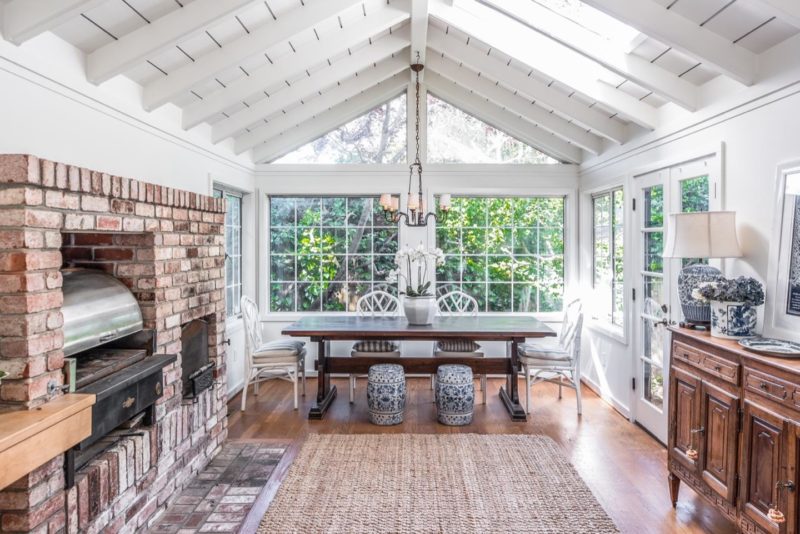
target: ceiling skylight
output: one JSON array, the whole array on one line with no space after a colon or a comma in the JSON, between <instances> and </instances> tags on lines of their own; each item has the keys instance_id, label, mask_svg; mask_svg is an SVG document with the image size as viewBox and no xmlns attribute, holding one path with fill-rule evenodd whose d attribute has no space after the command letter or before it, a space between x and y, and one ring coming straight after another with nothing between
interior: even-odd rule
<instances>
[{"instance_id":1,"label":"ceiling skylight","mask_svg":"<svg viewBox=\"0 0 800 534\"><path fill-rule=\"evenodd\" d=\"M627 48L640 37L640 32L615 18L608 15L578 0L528 0L539 4L557 13L567 19L609 40L617 43L621 46Z\"/></svg>"}]
</instances>

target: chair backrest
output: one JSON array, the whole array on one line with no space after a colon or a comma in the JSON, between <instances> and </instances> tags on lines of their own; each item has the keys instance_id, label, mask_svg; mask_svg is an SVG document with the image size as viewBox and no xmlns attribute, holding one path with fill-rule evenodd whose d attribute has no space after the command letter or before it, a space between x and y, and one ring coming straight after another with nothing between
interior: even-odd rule
<instances>
[{"instance_id":1,"label":"chair backrest","mask_svg":"<svg viewBox=\"0 0 800 534\"><path fill-rule=\"evenodd\" d=\"M581 340L581 334L583 319L582 303L579 298L569 303L566 307L559 337L559 344L566 350L572 353L575 361L579 360Z\"/></svg>"},{"instance_id":2,"label":"chair backrest","mask_svg":"<svg viewBox=\"0 0 800 534\"><path fill-rule=\"evenodd\" d=\"M451 291L441 296L437 300L437 306L439 314L445 316L477 316L479 308L478 304L475 298L464 292L456 290L457 291Z\"/></svg>"},{"instance_id":3,"label":"chair backrest","mask_svg":"<svg viewBox=\"0 0 800 534\"><path fill-rule=\"evenodd\" d=\"M255 302L247 296L242 296L240 303L245 331L245 345L246 359L248 366L252 365L252 355L255 350L262 345L262 340L258 308Z\"/></svg>"},{"instance_id":4,"label":"chair backrest","mask_svg":"<svg viewBox=\"0 0 800 534\"><path fill-rule=\"evenodd\" d=\"M400 303L398 298L388 292L381 290L374 290L360 297L356 304L356 311L359 316L397 316L400 312Z\"/></svg>"}]
</instances>

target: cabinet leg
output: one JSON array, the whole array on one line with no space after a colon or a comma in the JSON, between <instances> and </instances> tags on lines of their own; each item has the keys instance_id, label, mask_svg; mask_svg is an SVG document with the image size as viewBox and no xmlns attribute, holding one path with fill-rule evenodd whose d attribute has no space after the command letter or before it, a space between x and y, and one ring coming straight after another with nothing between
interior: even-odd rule
<instances>
[{"instance_id":1,"label":"cabinet leg","mask_svg":"<svg viewBox=\"0 0 800 534\"><path fill-rule=\"evenodd\" d=\"M671 472L668 476L670 496L672 503L673 508L675 508L677 504L678 497L680 484L680 479Z\"/></svg>"}]
</instances>

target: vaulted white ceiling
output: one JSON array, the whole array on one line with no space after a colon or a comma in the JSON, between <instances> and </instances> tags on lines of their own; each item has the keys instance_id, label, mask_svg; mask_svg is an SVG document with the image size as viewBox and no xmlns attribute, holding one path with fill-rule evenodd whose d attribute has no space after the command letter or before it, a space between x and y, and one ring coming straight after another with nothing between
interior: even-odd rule
<instances>
[{"instance_id":1,"label":"vaulted white ceiling","mask_svg":"<svg viewBox=\"0 0 800 534\"><path fill-rule=\"evenodd\" d=\"M122 74L142 86L142 107L149 111L170 103L181 108L184 129L208 123L212 143L232 138L235 153L250 151L256 163L268 162L363 113L402 92L413 81L408 67L418 52L424 65L423 82L432 93L563 161L576 162L659 126L662 106L671 103L692 113L703 107L702 87L720 75L744 87L758 83L760 55L800 32L800 3L796 0L582 0L457 0L5 0L2 4L2 37L18 45L48 30L84 52L86 79L97 85Z\"/></svg>"}]
</instances>

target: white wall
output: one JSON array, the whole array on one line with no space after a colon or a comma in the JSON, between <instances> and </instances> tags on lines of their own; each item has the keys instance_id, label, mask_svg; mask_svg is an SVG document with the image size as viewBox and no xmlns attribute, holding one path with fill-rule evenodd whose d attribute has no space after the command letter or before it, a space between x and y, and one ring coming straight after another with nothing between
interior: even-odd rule
<instances>
[{"instance_id":1,"label":"white wall","mask_svg":"<svg viewBox=\"0 0 800 534\"><path fill-rule=\"evenodd\" d=\"M225 145L212 146L200 128L185 133L180 127L179 109L170 105L149 113L141 109L141 87L126 78L117 77L99 86L86 82L84 75L84 56L80 51L52 34L45 33L18 47L0 38L0 153L27 153L48 159L89 168L113 174L206 194L210 191L210 173L245 189L253 187L253 165L247 156L235 157Z\"/></svg>"},{"instance_id":2,"label":"white wall","mask_svg":"<svg viewBox=\"0 0 800 534\"><path fill-rule=\"evenodd\" d=\"M732 87L729 81L714 82L703 90L714 92L719 101L694 114L677 114L673 119L663 117L667 126L645 136L635 143L616 148L581 165L581 194L584 202L591 190L621 181L631 184L632 175L643 170L651 170L683 162L691 155L698 155L706 148L722 147L723 188L721 209L736 211L739 237L745 257L723 262L723 271L727 276L752 275L766 284L775 195L776 169L781 162L800 159L800 48L800 41L794 39L770 51L761 59L762 82L752 88ZM632 399L631 383L633 355L631 345L589 328L584 337L584 376L624 413L628 412ZM582 220L581 230L582 262L591 262L591 226ZM583 269L582 288L591 286L590 269ZM626 249L631 249L631 234L627 234ZM583 217L591 217L591 211L583 211ZM634 307L626 300L628 311ZM626 256L626 265L634 260ZM800 340L799 332L794 340Z\"/></svg>"},{"instance_id":3,"label":"white wall","mask_svg":"<svg viewBox=\"0 0 800 534\"><path fill-rule=\"evenodd\" d=\"M428 206L432 206L432 196L442 193L486 195L567 195L566 277L568 286L573 287L578 280L577 265L577 190L578 184L577 167L570 165L507 165L427 165L424 171L424 183L429 195ZM256 172L256 185L261 203L259 228L267 229L268 216L266 202L268 195L315 195L356 194L373 195L389 193L402 195L401 204L405 203L408 175L407 166L334 165L260 165ZM284 327L302 316L298 313L267 313L266 287L263 283L258 289L259 303L265 323L264 334L270 338L277 338ZM431 223L427 229L410 229L401 225L400 245L414 245L422 241L428 246L435 246L434 227ZM408 343L403 346L404 355L430 355L431 342ZM260 281L268 281L268 254L267 239L265 234L258 239L262 244ZM502 355L505 349L500 343L484 343L483 347L489 354ZM349 354L350 343L332 343L332 352L341 355ZM309 345L308 371L312 370L317 347ZM548 321L560 321L560 314L539 316Z\"/></svg>"}]
</instances>

